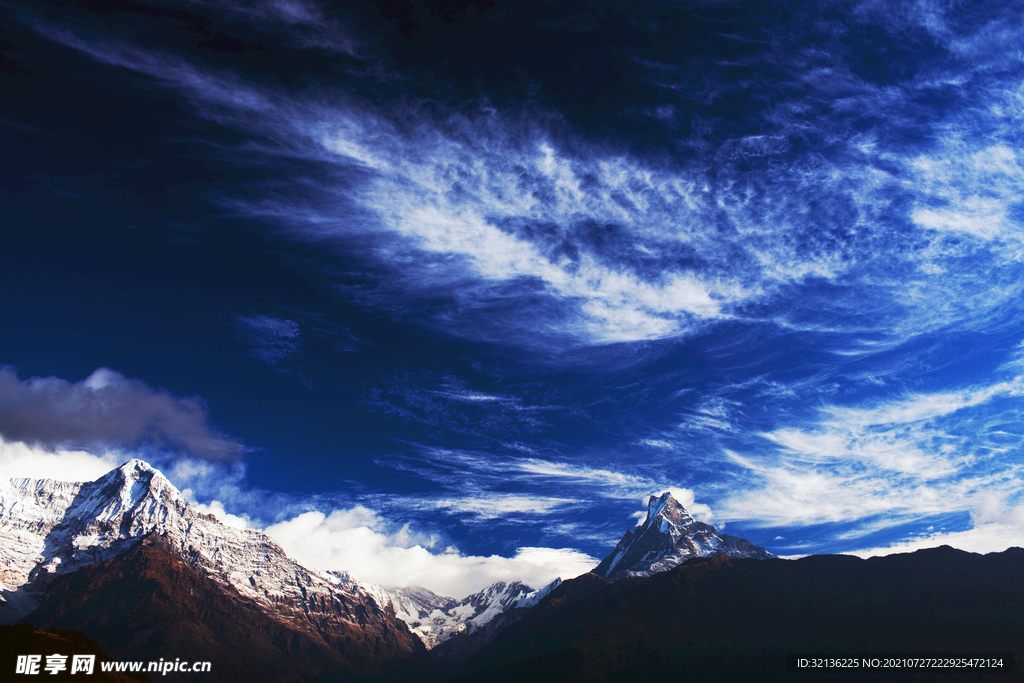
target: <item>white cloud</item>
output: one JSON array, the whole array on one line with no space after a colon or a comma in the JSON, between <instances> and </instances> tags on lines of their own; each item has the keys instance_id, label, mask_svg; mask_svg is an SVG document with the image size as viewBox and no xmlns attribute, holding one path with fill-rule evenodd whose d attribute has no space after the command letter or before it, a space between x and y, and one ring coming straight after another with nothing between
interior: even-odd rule
<instances>
[{"instance_id":1,"label":"white cloud","mask_svg":"<svg viewBox=\"0 0 1024 683\"><path fill-rule=\"evenodd\" d=\"M672 451L677 449L676 445L668 441L661 439L655 439L647 438L639 441L640 444L655 448Z\"/></svg>"},{"instance_id":2,"label":"white cloud","mask_svg":"<svg viewBox=\"0 0 1024 683\"><path fill-rule=\"evenodd\" d=\"M972 496L993 483L991 478L979 477L928 485L914 479L895 478L883 471L863 470L841 467L802 467L788 460L757 464L731 452L732 460L755 475L750 489L739 485L722 501L715 503L719 516L728 520L743 520L748 524L767 527L787 527L834 523L865 522L869 517L882 516L882 525L889 525L897 521L964 510ZM865 528L858 533L868 533Z\"/></svg>"},{"instance_id":3,"label":"white cloud","mask_svg":"<svg viewBox=\"0 0 1024 683\"><path fill-rule=\"evenodd\" d=\"M559 146L564 123L554 111L497 111L483 104L477 112L444 112L435 100L423 114L415 101L388 102L375 109L335 93L277 89L149 47L37 20L32 25L43 35L102 60L157 77L190 98L202 115L250 134L254 147L361 172L343 191L328 181L314 190L254 200L224 201L241 212L282 221L297 237L310 238L357 236L390 272L379 286L408 294L454 292L442 316L448 332L540 345L539 337L558 338L557 344L606 344L685 335L738 315L740 303L770 303L779 324L800 326L802 285L821 280L869 295L881 315L869 327L899 341L955 322L983 320L1019 298L1022 288L1013 265L1024 258L1024 241L1011 209L1024 191L1024 170L1014 143L1024 112L1020 82L985 84L959 121L937 116L932 129L939 149L926 154L884 144L871 129L851 135L849 121L867 110L896 125L921 127L920 92L932 97L938 87L967 86L975 75L995 73L1015 61L1016 17L996 11L985 24L951 27L938 4L866 2L851 10L851 21L882 22L901 31L923 27L965 63L939 63L894 85L865 82L839 53L797 51L777 64L814 92L806 99L780 101L764 119L774 130L717 143L717 154L682 168L575 141ZM254 4L215 0L207 3L262 30L281 31L299 45L320 45L354 53L352 33L312 3L290 0ZM816 132L835 145L831 153L798 155L765 174L738 170L733 162L781 154L818 124L808 116L807 101L832 101L835 118L825 116ZM495 299L517 312L499 317L498 330L452 323L467 308L487 309ZM842 302L815 299L815 319L823 306L839 332L852 328ZM607 249L586 241L594 226L614 228L622 239ZM914 234L894 233L892 224L910 220ZM533 306L546 307L549 318L536 323ZM553 235L537 236L536 226L553 226Z\"/></svg>"},{"instance_id":4,"label":"white cloud","mask_svg":"<svg viewBox=\"0 0 1024 683\"><path fill-rule=\"evenodd\" d=\"M595 493L604 497L627 499L652 493L656 489L662 490L661 486L649 478L607 469L567 463L558 463L535 458L518 460L505 466L507 469L542 479L561 480L579 485L587 485L595 488Z\"/></svg>"},{"instance_id":5,"label":"white cloud","mask_svg":"<svg viewBox=\"0 0 1024 683\"><path fill-rule=\"evenodd\" d=\"M1001 382L985 387L949 392L926 394L912 394L900 399L887 401L876 406L855 408L839 407L827 407L822 410L832 418L832 423L836 425L846 425L855 428L913 423L948 415L962 409L977 406L999 396L1020 396L1024 390L1024 377L1015 377L1012 381Z\"/></svg>"},{"instance_id":6,"label":"white cloud","mask_svg":"<svg viewBox=\"0 0 1024 683\"><path fill-rule=\"evenodd\" d=\"M1014 237L1017 228L1007 215L1008 208L1016 202L1024 188L1024 171L1014 150L1003 145L994 145L975 151L971 145L957 138L949 138L942 143L945 148L941 156L922 156L910 162L915 171L914 186L926 196L941 197L944 205L941 209L920 206L912 212L911 217L919 225L929 230L958 232L987 241L1002 237Z\"/></svg>"},{"instance_id":7,"label":"white cloud","mask_svg":"<svg viewBox=\"0 0 1024 683\"><path fill-rule=\"evenodd\" d=\"M383 520L372 510L359 506L346 510L334 510L328 515L318 511L310 511L266 528L264 532L276 540L288 554L307 566L330 570L346 570L363 582L394 586L423 586L440 594L461 598L497 581L519 580L538 589L558 577L569 579L590 570L598 563L595 559L576 550L528 547L520 548L513 557L463 555L452 546L435 553L436 539L415 534L407 526L389 531Z\"/></svg>"},{"instance_id":8,"label":"white cloud","mask_svg":"<svg viewBox=\"0 0 1024 683\"><path fill-rule=\"evenodd\" d=\"M1001 552L1011 547L1024 547L1024 525L1016 523L990 522L975 525L970 529L957 532L944 532L921 535L884 546L853 551L846 553L865 558L911 552L922 549L946 545L969 552L982 553Z\"/></svg>"},{"instance_id":9,"label":"white cloud","mask_svg":"<svg viewBox=\"0 0 1024 683\"><path fill-rule=\"evenodd\" d=\"M1024 493L1021 469L1010 456L1015 451L1005 443L1002 430L978 428L985 424L1001 425L1018 414L1019 407L994 406L998 402L1020 402L1021 377L958 391L913 394L860 407L826 406L820 409L818 420L806 426L782 428L760 435L776 448L757 454L726 451L727 459L743 471L746 485L733 485L725 500L716 503L716 510L724 519L742 519L754 525L783 527L829 523L858 523L846 536L856 537L897 522L977 509L984 496L999 495L1011 498ZM965 433L962 424L973 424Z\"/></svg>"},{"instance_id":10,"label":"white cloud","mask_svg":"<svg viewBox=\"0 0 1024 683\"><path fill-rule=\"evenodd\" d=\"M652 495L659 495L666 491L679 491L684 498L692 501L692 492L688 489L676 486L674 482L607 468L567 462L558 462L537 457L496 459L489 454L471 451L420 446L419 451L430 468L397 460L378 462L412 472L457 491L460 499L477 500L480 489L496 488L513 477L518 483L564 492L571 485L576 492L583 488L587 491L579 498L570 499L559 496L520 496L489 490L483 498L499 501L507 499L512 507L523 504L538 512L542 509L553 510L560 506L598 498L617 500L634 500Z\"/></svg>"},{"instance_id":11,"label":"white cloud","mask_svg":"<svg viewBox=\"0 0 1024 683\"><path fill-rule=\"evenodd\" d=\"M659 338L679 333L690 326L690 317L709 319L722 317L722 305L742 296L742 288L734 283L713 280L692 272L665 273L652 280L625 266L614 267L601 263L597 255L583 252L575 259L545 255L542 245L500 229L489 217L566 224L578 223L588 217L602 222L639 219L606 197L594 198L581 190L581 173L570 160L562 158L544 141L531 150L502 150L501 156L515 155L516 165L497 157L466 158L482 150L461 147L452 141L426 135L411 142L417 146L427 145L434 151L422 162L393 165L377 160L370 165L384 172L363 202L381 217L381 226L409 238L414 248L430 253L458 255L477 277L489 282L533 278L543 283L548 294L558 299L581 302L579 311L583 316L581 331L593 342L604 343ZM596 163L610 192L643 176L625 159ZM555 206L537 201L529 190L517 189L518 178L525 166L554 188ZM346 153L366 164L370 151L347 144ZM418 158L399 148L380 151L403 160ZM460 196L456 199L451 195L451 176L460 177ZM466 176L470 170L481 179L470 183ZM497 138L503 131L493 130L486 133ZM642 180L651 185L650 174ZM665 188L649 187L653 193Z\"/></svg>"},{"instance_id":12,"label":"white cloud","mask_svg":"<svg viewBox=\"0 0 1024 683\"><path fill-rule=\"evenodd\" d=\"M94 481L130 458L119 453L107 452L100 455L80 450L59 450L51 451L17 442L8 442L0 439L0 477L46 479L70 482Z\"/></svg>"},{"instance_id":13,"label":"white cloud","mask_svg":"<svg viewBox=\"0 0 1024 683\"><path fill-rule=\"evenodd\" d=\"M402 461L379 462L418 474L457 492L458 496L449 498L400 498L402 506L473 514L483 520L500 517L506 521L515 519L517 513L532 515L555 515L594 500L642 501L645 516L648 498L668 491L698 520L709 523L714 516L710 505L696 502L694 491L661 478L655 478L576 463L556 462L536 457L498 460L485 454L469 451L424 447L419 450L429 463L437 468L408 464ZM535 495L503 493L491 489L499 487L511 480L536 490L553 491L560 495ZM570 490L575 497L565 497Z\"/></svg>"},{"instance_id":14,"label":"white cloud","mask_svg":"<svg viewBox=\"0 0 1024 683\"><path fill-rule=\"evenodd\" d=\"M238 529L254 529L258 528L253 522L247 514L235 515L227 512L222 502L217 500L213 500L208 504L199 503L195 500L194 493L191 489L185 489L181 491L192 507L202 513L215 516L218 521L224 525Z\"/></svg>"},{"instance_id":15,"label":"white cloud","mask_svg":"<svg viewBox=\"0 0 1024 683\"><path fill-rule=\"evenodd\" d=\"M478 496L462 496L455 498L441 498L424 501L427 506L437 509L442 509L454 512L471 514L480 520L499 519L515 514L546 515L570 505L579 504L577 500L565 498L495 493Z\"/></svg>"}]
</instances>

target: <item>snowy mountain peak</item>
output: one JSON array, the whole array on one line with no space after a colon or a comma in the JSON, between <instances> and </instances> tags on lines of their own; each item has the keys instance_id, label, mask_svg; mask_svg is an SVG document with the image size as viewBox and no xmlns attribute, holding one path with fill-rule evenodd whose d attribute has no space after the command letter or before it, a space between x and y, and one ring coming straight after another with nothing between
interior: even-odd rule
<instances>
[{"instance_id":1,"label":"snowy mountain peak","mask_svg":"<svg viewBox=\"0 0 1024 683\"><path fill-rule=\"evenodd\" d=\"M111 515L126 512L140 510L148 505L155 506L171 505L176 508L179 514L184 514L188 504L178 490L157 470L142 460L133 459L103 476L90 484L84 484L83 490L91 490L92 494L87 498L97 505L104 506L104 511Z\"/></svg>"},{"instance_id":2,"label":"snowy mountain peak","mask_svg":"<svg viewBox=\"0 0 1024 683\"><path fill-rule=\"evenodd\" d=\"M685 527L694 521L692 517L680 503L674 498L670 492L665 492L660 497L653 495L649 498L647 516L642 527L647 528L657 521L663 527L669 524L678 527Z\"/></svg>"},{"instance_id":3,"label":"snowy mountain peak","mask_svg":"<svg viewBox=\"0 0 1024 683\"><path fill-rule=\"evenodd\" d=\"M139 476L146 475L151 476L155 474L162 476L160 472L144 461L136 458L128 461L108 474L107 476L119 471L125 478L133 478Z\"/></svg>"},{"instance_id":4,"label":"snowy mountain peak","mask_svg":"<svg viewBox=\"0 0 1024 683\"><path fill-rule=\"evenodd\" d=\"M177 494L177 490L162 473L144 461L137 459L132 459L105 475L101 480L118 481L125 490L138 494L144 494L147 490L151 492L172 490ZM137 495L129 496L129 498L136 499Z\"/></svg>"},{"instance_id":5,"label":"snowy mountain peak","mask_svg":"<svg viewBox=\"0 0 1024 683\"><path fill-rule=\"evenodd\" d=\"M765 550L743 539L719 533L710 525L695 520L670 493L666 492L659 496L652 495L648 502L647 516L643 524L626 532L611 554L600 563L593 572L612 581L631 576L646 576L671 569L689 559L723 553L738 557L750 557L765 559L773 556Z\"/></svg>"},{"instance_id":6,"label":"snowy mountain peak","mask_svg":"<svg viewBox=\"0 0 1024 683\"><path fill-rule=\"evenodd\" d=\"M92 482L74 483L26 479L0 480L0 623L15 621L31 611L53 577L123 554L149 534L159 534L188 564L259 605L263 609L302 628L335 620L346 622L391 622L361 585L351 579L303 567L288 557L278 544L261 532L231 528L192 508L182 494L157 470L141 460L132 460Z\"/></svg>"},{"instance_id":7,"label":"snowy mountain peak","mask_svg":"<svg viewBox=\"0 0 1024 683\"><path fill-rule=\"evenodd\" d=\"M671 504L679 505L670 492L666 492L659 497L655 495L650 496L645 524L647 524L665 509L665 507Z\"/></svg>"}]
</instances>

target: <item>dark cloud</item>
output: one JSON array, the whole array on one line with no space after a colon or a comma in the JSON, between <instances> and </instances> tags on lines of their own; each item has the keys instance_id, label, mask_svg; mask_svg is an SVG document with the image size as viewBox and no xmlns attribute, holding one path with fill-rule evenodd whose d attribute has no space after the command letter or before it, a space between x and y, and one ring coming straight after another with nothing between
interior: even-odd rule
<instances>
[{"instance_id":1,"label":"dark cloud","mask_svg":"<svg viewBox=\"0 0 1024 683\"><path fill-rule=\"evenodd\" d=\"M95 448L134 448L148 446L210 460L226 460L238 458L245 450L240 442L225 435L209 424L207 405L198 397L175 397L165 390L154 389L141 380L131 379L107 368L99 368L83 381L75 383L56 377L36 377L20 380L14 367L3 365L0 369L0 437L52 449L62 447Z\"/></svg>"}]
</instances>

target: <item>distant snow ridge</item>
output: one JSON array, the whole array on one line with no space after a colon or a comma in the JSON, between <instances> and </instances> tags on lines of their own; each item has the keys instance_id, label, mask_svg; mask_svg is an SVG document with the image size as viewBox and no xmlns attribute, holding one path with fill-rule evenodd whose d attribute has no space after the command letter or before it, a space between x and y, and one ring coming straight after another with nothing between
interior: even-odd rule
<instances>
[{"instance_id":1,"label":"distant snow ridge","mask_svg":"<svg viewBox=\"0 0 1024 683\"><path fill-rule=\"evenodd\" d=\"M719 533L710 525L697 521L667 492L659 497L653 495L649 498L647 517L642 525L631 531L627 531L611 554L604 559L593 572L612 581L627 577L643 577L669 570L694 557L705 557L721 553L735 557L765 559L776 557L766 550L744 539Z\"/></svg>"},{"instance_id":2,"label":"distant snow ridge","mask_svg":"<svg viewBox=\"0 0 1024 683\"><path fill-rule=\"evenodd\" d=\"M141 460L132 460L93 482L75 483L28 479L0 479L0 623L12 623L34 609L45 587L54 576L109 559L124 552L151 531L162 535L192 567L202 570L283 619L299 623L324 615L356 623L383 618L384 614L363 587L343 573L334 574L306 568L291 560L276 542L261 532L237 529L220 524L214 516L197 512L162 474Z\"/></svg>"},{"instance_id":3,"label":"distant snow ridge","mask_svg":"<svg viewBox=\"0 0 1024 683\"><path fill-rule=\"evenodd\" d=\"M532 607L562 582L560 578L536 591L518 581L509 583L498 582L477 593L460 600L435 594L424 588L392 588L373 585L366 587L382 609L393 608L395 612L423 642L429 650L458 634L469 634L481 629L500 615L513 609Z\"/></svg>"}]
</instances>

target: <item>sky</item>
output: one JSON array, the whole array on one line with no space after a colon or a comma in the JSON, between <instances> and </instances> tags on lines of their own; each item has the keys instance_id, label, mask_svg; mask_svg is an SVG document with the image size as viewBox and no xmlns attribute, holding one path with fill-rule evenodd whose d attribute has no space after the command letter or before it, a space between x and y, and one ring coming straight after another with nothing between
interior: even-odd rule
<instances>
[{"instance_id":1,"label":"sky","mask_svg":"<svg viewBox=\"0 0 1024 683\"><path fill-rule=\"evenodd\" d=\"M497 580L523 580L535 587L591 569L644 514L646 498L670 490L695 517L785 557L827 552L869 555L947 544L980 553L1024 545L1024 265L1024 2L865 2L369 1L120 0L91 5L0 1L0 226L0 475L90 480L134 456L154 464L202 509L236 526L265 530L301 562L387 585L421 585L458 598Z\"/></svg>"}]
</instances>

